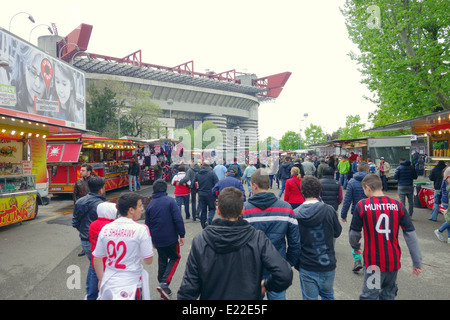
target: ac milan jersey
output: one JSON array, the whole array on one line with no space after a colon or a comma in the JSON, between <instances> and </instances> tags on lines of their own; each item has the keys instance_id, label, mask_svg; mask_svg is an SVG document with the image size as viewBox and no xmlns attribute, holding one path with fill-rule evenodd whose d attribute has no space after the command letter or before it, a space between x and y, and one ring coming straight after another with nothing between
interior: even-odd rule
<instances>
[{"instance_id":1,"label":"ac milan jersey","mask_svg":"<svg viewBox=\"0 0 450 320\"><path fill-rule=\"evenodd\" d=\"M400 265L401 251L398 240L399 227L402 227L404 232L414 231L414 227L411 221L409 214L405 213L401 203L389 197L384 196L382 197L373 197L359 201L352 219L350 229L360 233L362 228L364 231L364 251L363 255L366 268L375 265L379 267L381 272L400 270Z\"/></svg>"},{"instance_id":2,"label":"ac milan jersey","mask_svg":"<svg viewBox=\"0 0 450 320\"><path fill-rule=\"evenodd\" d=\"M121 217L104 226L101 231L98 238L97 245L93 253L94 257L107 257L106 263L106 267L118 271L142 271L142 266L141 259L152 257L154 255L151 237L147 226L136 222L129 218Z\"/></svg>"}]
</instances>

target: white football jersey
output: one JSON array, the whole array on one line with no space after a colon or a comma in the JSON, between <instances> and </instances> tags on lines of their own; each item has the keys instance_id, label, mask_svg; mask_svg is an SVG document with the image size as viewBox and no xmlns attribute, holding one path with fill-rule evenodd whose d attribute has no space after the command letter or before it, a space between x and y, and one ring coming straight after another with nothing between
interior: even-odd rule
<instances>
[{"instance_id":1,"label":"white football jersey","mask_svg":"<svg viewBox=\"0 0 450 320\"><path fill-rule=\"evenodd\" d=\"M99 235L96 247L92 255L100 258L107 257L106 264L106 268L118 271L130 271L134 272L143 270L141 259L152 257L154 254L150 233L148 227L144 224L137 223L131 219L124 217L119 218L103 227Z\"/></svg>"}]
</instances>

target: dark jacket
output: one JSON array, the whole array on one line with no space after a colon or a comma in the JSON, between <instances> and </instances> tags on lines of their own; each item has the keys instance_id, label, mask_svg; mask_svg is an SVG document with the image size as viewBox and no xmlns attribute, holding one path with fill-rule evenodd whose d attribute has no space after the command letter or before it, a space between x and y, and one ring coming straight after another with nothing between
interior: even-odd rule
<instances>
[{"instance_id":1,"label":"dark jacket","mask_svg":"<svg viewBox=\"0 0 450 320\"><path fill-rule=\"evenodd\" d=\"M263 268L269 270L270 275L265 282L266 290L279 292L287 289L292 283L293 273L289 264L281 258L277 251L263 232L255 229L247 221L240 219L235 222L222 219L217 219L193 239L182 282L178 294L178 300L195 300L199 297L203 300L262 300L261 289L262 272Z\"/></svg>"},{"instance_id":2,"label":"dark jacket","mask_svg":"<svg viewBox=\"0 0 450 320\"><path fill-rule=\"evenodd\" d=\"M319 201L314 203L306 203L294 210L299 226L301 242L301 251L299 256L298 263L296 267L315 272L327 272L336 269L336 259L333 240L341 235L342 229L335 211L331 206L322 203Z\"/></svg>"},{"instance_id":3,"label":"dark jacket","mask_svg":"<svg viewBox=\"0 0 450 320\"><path fill-rule=\"evenodd\" d=\"M178 242L178 237L183 238L185 237L185 229L183 219L179 209L175 201L172 197L168 196L166 192L157 192L152 195L152 199L146 209L145 216L145 224L149 227L153 244L157 247L166 247L174 244Z\"/></svg>"},{"instance_id":4,"label":"dark jacket","mask_svg":"<svg viewBox=\"0 0 450 320\"><path fill-rule=\"evenodd\" d=\"M279 178L287 180L287 179L291 178L291 173L290 171L293 166L293 163L291 162L283 162L280 167L279 170Z\"/></svg>"},{"instance_id":5,"label":"dark jacket","mask_svg":"<svg viewBox=\"0 0 450 320\"><path fill-rule=\"evenodd\" d=\"M78 179L75 184L74 188L73 189L73 197L74 203L79 199L84 196L88 194L90 191L88 184L89 179L93 176L95 176L95 174L91 173L91 175L87 177Z\"/></svg>"},{"instance_id":6,"label":"dark jacket","mask_svg":"<svg viewBox=\"0 0 450 320\"><path fill-rule=\"evenodd\" d=\"M334 175L324 175L320 182L322 186L321 197L324 203L331 205L335 210L338 210L338 206L342 201L342 188L339 182L335 178L334 180Z\"/></svg>"},{"instance_id":7,"label":"dark jacket","mask_svg":"<svg viewBox=\"0 0 450 320\"><path fill-rule=\"evenodd\" d=\"M193 182L194 179L200 168L198 164L194 164L194 166L190 167L186 173L186 174L184 178L180 180L180 184L185 184L189 181L191 182L190 187L190 188L195 190L195 188Z\"/></svg>"},{"instance_id":8,"label":"dark jacket","mask_svg":"<svg viewBox=\"0 0 450 320\"><path fill-rule=\"evenodd\" d=\"M72 222L72 226L78 230L80 234L80 239L84 241L89 241L89 228L91 223L97 219L97 205L107 200L106 198L100 195L90 192L85 196L76 201L73 213Z\"/></svg>"},{"instance_id":9,"label":"dark jacket","mask_svg":"<svg viewBox=\"0 0 450 320\"><path fill-rule=\"evenodd\" d=\"M364 178L370 172L357 172L353 177L348 183L341 210L341 218L346 219L348 211L351 206L351 215L354 211L357 203L362 199L367 198L362 187L361 182Z\"/></svg>"},{"instance_id":10,"label":"dark jacket","mask_svg":"<svg viewBox=\"0 0 450 320\"><path fill-rule=\"evenodd\" d=\"M305 177L305 174L303 166L301 162L297 161L296 160L293 164L293 167L295 167L299 168L300 172L302 178Z\"/></svg>"},{"instance_id":11,"label":"dark jacket","mask_svg":"<svg viewBox=\"0 0 450 320\"><path fill-rule=\"evenodd\" d=\"M244 203L245 211L243 218L247 220L253 227L264 232L274 245L283 258L285 258L294 267L300 251L300 238L297 221L295 218L291 205L283 200L279 200L272 192L263 192L255 194Z\"/></svg>"},{"instance_id":12,"label":"dark jacket","mask_svg":"<svg viewBox=\"0 0 450 320\"><path fill-rule=\"evenodd\" d=\"M212 190L212 194L216 197L218 197L218 196L223 189L227 187L234 187L240 190L243 194L243 200L245 203L246 199L245 191L244 189L241 181L237 179L232 175L228 175L223 179L218 181L215 185Z\"/></svg>"},{"instance_id":13,"label":"dark jacket","mask_svg":"<svg viewBox=\"0 0 450 320\"><path fill-rule=\"evenodd\" d=\"M437 165L433 168L429 176L429 178L432 182L433 180L433 185L435 190L440 190L442 184L443 178L443 172L442 172L446 167L445 162L441 161L439 161Z\"/></svg>"},{"instance_id":14,"label":"dark jacket","mask_svg":"<svg viewBox=\"0 0 450 320\"><path fill-rule=\"evenodd\" d=\"M139 175L140 171L139 164L136 162L131 162L128 168L128 175L136 176Z\"/></svg>"},{"instance_id":15,"label":"dark jacket","mask_svg":"<svg viewBox=\"0 0 450 320\"><path fill-rule=\"evenodd\" d=\"M418 176L416 171L409 160L405 160L405 161L400 162L400 166L398 167L397 168L394 175L394 179L399 181L398 182L398 186L413 186L413 180L418 178Z\"/></svg>"},{"instance_id":16,"label":"dark jacket","mask_svg":"<svg viewBox=\"0 0 450 320\"><path fill-rule=\"evenodd\" d=\"M198 191L199 196L212 196L212 192L211 191L212 189L218 181L217 175L215 174L211 168L207 167L202 167L196 175L193 182L194 186L196 187ZM198 187L197 187L197 183L198 183Z\"/></svg>"}]
</instances>

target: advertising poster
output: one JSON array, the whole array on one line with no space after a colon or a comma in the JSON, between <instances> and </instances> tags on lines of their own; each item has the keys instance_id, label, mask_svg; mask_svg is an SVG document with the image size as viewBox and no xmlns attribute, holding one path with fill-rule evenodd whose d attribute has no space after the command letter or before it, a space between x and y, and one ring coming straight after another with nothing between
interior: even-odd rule
<instances>
[{"instance_id":1,"label":"advertising poster","mask_svg":"<svg viewBox=\"0 0 450 320\"><path fill-rule=\"evenodd\" d=\"M0 113L15 117L79 129L86 129L85 115L86 111L85 96L85 74L81 71L60 60L53 57L27 42L0 28L0 60L8 62L9 66L0 68Z\"/></svg>"}]
</instances>

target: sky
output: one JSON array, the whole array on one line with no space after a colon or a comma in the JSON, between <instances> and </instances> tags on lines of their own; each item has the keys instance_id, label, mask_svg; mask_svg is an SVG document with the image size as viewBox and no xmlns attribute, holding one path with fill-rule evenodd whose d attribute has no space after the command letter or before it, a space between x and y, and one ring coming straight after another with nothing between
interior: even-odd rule
<instances>
[{"instance_id":1,"label":"sky","mask_svg":"<svg viewBox=\"0 0 450 320\"><path fill-rule=\"evenodd\" d=\"M348 37L343 16L339 10L344 4L345 0L281 0L276 2L267 0L230 0L226 1L206 0L158 0L119 2L99 0L91 1L80 0L70 3L63 1L42 1L20 0L7 2L0 12L0 26L11 32L37 46L37 37L50 34L46 27L37 25L55 23L60 36L65 36L82 23L94 25L87 52L121 58L141 49L143 62L171 67L193 60L195 72L203 72L207 69L218 73L234 69L238 72L254 73L258 78L288 71L293 73L276 101L262 103L259 108L259 135L261 139L273 136L280 139L287 130L298 132L312 124L319 125L329 134L344 126L347 115L360 115L362 123L366 123L366 130L373 126L367 122L369 112L376 110L376 106L362 97L374 95L361 82L361 74L355 61L351 60L347 53L358 50ZM29 21L26 14L13 15L23 11L33 16L35 24Z\"/></svg>"}]
</instances>

